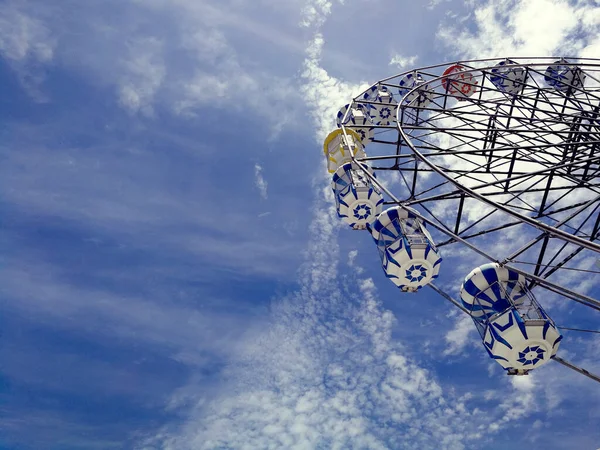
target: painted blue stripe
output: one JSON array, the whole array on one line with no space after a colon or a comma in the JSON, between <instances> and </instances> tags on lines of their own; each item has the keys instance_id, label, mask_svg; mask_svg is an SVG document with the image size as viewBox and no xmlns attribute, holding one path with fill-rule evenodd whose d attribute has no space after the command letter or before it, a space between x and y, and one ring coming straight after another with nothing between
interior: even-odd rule
<instances>
[{"instance_id":1,"label":"painted blue stripe","mask_svg":"<svg viewBox=\"0 0 600 450\"><path fill-rule=\"evenodd\" d=\"M514 325L513 314L511 313L508 314L509 319L507 324L503 326L498 324L497 321L494 321L493 326L497 328L500 331L506 331L506 330Z\"/></svg>"},{"instance_id":2,"label":"painted blue stripe","mask_svg":"<svg viewBox=\"0 0 600 450\"><path fill-rule=\"evenodd\" d=\"M386 213L390 221L391 222L392 222L397 219L399 219L398 210L397 208L395 208L388 210L387 213Z\"/></svg>"},{"instance_id":3,"label":"painted blue stripe","mask_svg":"<svg viewBox=\"0 0 600 450\"><path fill-rule=\"evenodd\" d=\"M517 283L513 282L507 282L505 284L507 295L514 300L520 297L519 292L514 292L519 290L521 288L520 287Z\"/></svg>"},{"instance_id":4,"label":"painted blue stripe","mask_svg":"<svg viewBox=\"0 0 600 450\"><path fill-rule=\"evenodd\" d=\"M494 313L493 309L479 305L475 304L468 303L463 300L462 301L463 305L472 312L482 312L488 316L492 315Z\"/></svg>"},{"instance_id":5,"label":"painted blue stripe","mask_svg":"<svg viewBox=\"0 0 600 450\"><path fill-rule=\"evenodd\" d=\"M406 251L410 259L413 259L412 250L410 246L406 237L404 237L402 238L405 246Z\"/></svg>"},{"instance_id":6,"label":"painted blue stripe","mask_svg":"<svg viewBox=\"0 0 600 450\"><path fill-rule=\"evenodd\" d=\"M508 280L509 282L513 282L516 284L519 280L519 274L515 271L508 269L507 268L508 274Z\"/></svg>"},{"instance_id":7,"label":"painted blue stripe","mask_svg":"<svg viewBox=\"0 0 600 450\"><path fill-rule=\"evenodd\" d=\"M480 303L483 302L487 303L491 306L490 307L497 311L496 307L495 306L497 302L496 301L485 294L485 292L479 292L475 291L475 293L471 293L468 289L467 292L475 297L475 301ZM474 283L470 280L468 281L473 284L474 288L478 290L478 289ZM468 283L465 283L465 287L468 284Z\"/></svg>"},{"instance_id":8,"label":"painted blue stripe","mask_svg":"<svg viewBox=\"0 0 600 450\"><path fill-rule=\"evenodd\" d=\"M497 341L501 343L510 349L513 349L512 345L508 342L500 335L495 331L493 327L489 327L490 332L494 335L494 337Z\"/></svg>"},{"instance_id":9,"label":"painted blue stripe","mask_svg":"<svg viewBox=\"0 0 600 450\"><path fill-rule=\"evenodd\" d=\"M495 342L494 337L490 334L484 334L483 341L484 347L486 347L490 349L492 349ZM487 342L485 338L487 335L490 339L490 342ZM477 322L475 325L477 326Z\"/></svg>"},{"instance_id":10,"label":"painted blue stripe","mask_svg":"<svg viewBox=\"0 0 600 450\"><path fill-rule=\"evenodd\" d=\"M557 344L563 339L563 337L561 334L555 341L553 344L552 348L554 349Z\"/></svg>"},{"instance_id":11,"label":"painted blue stripe","mask_svg":"<svg viewBox=\"0 0 600 450\"><path fill-rule=\"evenodd\" d=\"M472 280L473 279L467 279L463 284L463 288L466 292L472 296L476 296L478 293L480 289L475 284Z\"/></svg>"},{"instance_id":12,"label":"painted blue stripe","mask_svg":"<svg viewBox=\"0 0 600 450\"><path fill-rule=\"evenodd\" d=\"M398 237L398 235L394 234L392 231L387 228L382 228L380 231L380 235L386 236L391 238L395 241Z\"/></svg>"},{"instance_id":13,"label":"painted blue stripe","mask_svg":"<svg viewBox=\"0 0 600 450\"><path fill-rule=\"evenodd\" d=\"M495 266L487 265L481 267L481 272L497 299L503 298L503 294L499 288L498 280L499 280L497 271Z\"/></svg>"},{"instance_id":14,"label":"painted blue stripe","mask_svg":"<svg viewBox=\"0 0 600 450\"><path fill-rule=\"evenodd\" d=\"M391 222L391 223L396 231L398 236L400 236L403 234L401 225L399 219L395 219L395 220Z\"/></svg>"},{"instance_id":15,"label":"painted blue stripe","mask_svg":"<svg viewBox=\"0 0 600 450\"><path fill-rule=\"evenodd\" d=\"M517 324L522 334L525 339L529 339L528 338L526 327L524 322L521 316L513 310L510 315L514 315L517 322Z\"/></svg>"},{"instance_id":16,"label":"painted blue stripe","mask_svg":"<svg viewBox=\"0 0 600 450\"><path fill-rule=\"evenodd\" d=\"M507 362L509 360L503 357L492 354L490 350L486 347L484 347L488 353L488 354L492 359L499 360L503 360Z\"/></svg>"},{"instance_id":17,"label":"painted blue stripe","mask_svg":"<svg viewBox=\"0 0 600 450\"><path fill-rule=\"evenodd\" d=\"M346 203L338 196L338 202L342 205L347 206L345 207L349 207L350 206Z\"/></svg>"},{"instance_id":18,"label":"painted blue stripe","mask_svg":"<svg viewBox=\"0 0 600 450\"><path fill-rule=\"evenodd\" d=\"M431 250L431 246L428 242L428 244L425 250L424 255L424 259L427 259L427 257Z\"/></svg>"},{"instance_id":19,"label":"painted blue stripe","mask_svg":"<svg viewBox=\"0 0 600 450\"><path fill-rule=\"evenodd\" d=\"M550 322L548 321L546 321L543 327L543 338L545 341L547 332L550 327Z\"/></svg>"},{"instance_id":20,"label":"painted blue stripe","mask_svg":"<svg viewBox=\"0 0 600 450\"><path fill-rule=\"evenodd\" d=\"M403 250L402 248L402 244L395 249L390 248L388 248L392 246L389 246L387 249L388 252L392 255L394 255L398 253ZM403 241L399 241L400 245L402 242Z\"/></svg>"},{"instance_id":21,"label":"painted blue stripe","mask_svg":"<svg viewBox=\"0 0 600 450\"><path fill-rule=\"evenodd\" d=\"M387 257L388 263L390 262L399 267L401 267L401 264L396 261L393 257L391 253L388 251L386 251L386 255Z\"/></svg>"}]
</instances>

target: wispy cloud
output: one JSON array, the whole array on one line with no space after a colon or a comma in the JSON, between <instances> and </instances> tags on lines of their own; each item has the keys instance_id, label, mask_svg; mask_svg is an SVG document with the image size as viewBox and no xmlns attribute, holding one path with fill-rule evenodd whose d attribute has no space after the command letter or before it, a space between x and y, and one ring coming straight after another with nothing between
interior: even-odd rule
<instances>
[{"instance_id":1,"label":"wispy cloud","mask_svg":"<svg viewBox=\"0 0 600 450\"><path fill-rule=\"evenodd\" d=\"M29 10L19 3L10 1L0 4L0 54L16 72L23 87L34 100L43 102L48 100L41 87L45 77L42 67L53 60L56 44L56 39L41 19L31 14Z\"/></svg>"},{"instance_id":2,"label":"wispy cloud","mask_svg":"<svg viewBox=\"0 0 600 450\"><path fill-rule=\"evenodd\" d=\"M46 17L33 20L47 30L52 60L59 54L76 74L87 70L90 83L101 85L126 112L104 120L95 133L81 132L71 139L72 129L83 130L77 117L67 125L12 129L19 138L0 146L4 169L0 182L5 199L23 221L52 222L71 239L99 246L101 252L69 243L59 253L24 241L15 220L2 250L7 269L0 274L4 294L10 294L10 310L37 324L142 347L182 365L192 373L190 380L170 395L165 408L178 419L138 443L139 448L410 448L461 449L474 447L532 414L565 402L558 366L529 381L465 380L466 388L451 371L436 375L443 351L469 359L460 376L483 360L480 352L472 360L466 353L475 331L468 317L431 329L445 309L430 308L426 295L383 304L375 284L382 283L374 248L358 246L369 236L353 233L351 250L338 237L341 229L322 164L314 170L312 196L316 199L304 223L298 210L306 211L306 202L295 204L295 192L279 192L275 171L268 167L268 187L261 158L241 151L231 157L250 170L240 170L233 186L222 181L236 170L222 134L212 141L206 123L221 125L226 132L237 122L261 134L267 126L274 135L299 127L320 145L305 145L307 158L321 158L320 141L333 128L336 111L367 86L358 70L340 76L337 62L356 59L350 44L336 54L329 46L327 20L343 2L317 0L306 3L269 0L200 3L192 0L154 0L147 2L113 3L126 26L116 29L99 14L80 14L82 26L98 31L112 44L90 57L93 39L55 45L52 37L59 27ZM93 389L102 386L101 377L115 381L111 394L136 397L121 390L119 374L99 363L80 358ZM76 261L102 253L109 242L115 249L114 258L89 270L73 271L73 266L57 260L74 247ZM264 278L299 287L273 296L262 283L258 295L252 291ZM417 311L424 343L413 338L413 315L393 317L390 307ZM264 11L305 8L303 17L290 14L283 23L261 16ZM238 196L238 187L254 185L273 213L269 220L258 195ZM4 40L5 53L36 55L33 44L20 47ZM11 365L11 376L17 377L36 362L30 354L21 368ZM486 396L472 386L489 384L503 394ZM176 129L166 137L162 123L178 119ZM57 362L78 367L69 355L58 352ZM316 129L296 117L308 109ZM591 345L579 360L594 365ZM452 256L466 266L474 262L458 251ZM181 132L185 123L193 125L198 134ZM298 242L306 225L309 229L308 242ZM305 262L296 275L298 255L305 254ZM401 326L408 337L400 343L396 334ZM413 57L399 56L397 62L409 65ZM147 391L167 386L141 383ZM289 23L300 24L297 32L285 29ZM307 196L304 176L299 196ZM2 355L17 360L18 351ZM58 370L46 361L44 371ZM249 37L263 44L252 48ZM148 31L150 22L163 25ZM206 373L216 374L208 385Z\"/></svg>"},{"instance_id":3,"label":"wispy cloud","mask_svg":"<svg viewBox=\"0 0 600 450\"><path fill-rule=\"evenodd\" d=\"M456 354L465 348L469 342L475 342L474 337L477 335L475 327L470 317L461 313L455 320L454 328L447 332L445 336L445 340L448 346L444 351L444 355L449 355Z\"/></svg>"},{"instance_id":4,"label":"wispy cloud","mask_svg":"<svg viewBox=\"0 0 600 450\"><path fill-rule=\"evenodd\" d=\"M127 109L133 112L140 112L146 115L152 115L154 98L156 92L160 89L166 74L166 69L163 56L164 46L162 42L155 38L148 37L144 38L138 38L129 43L129 54L124 62L124 70L119 89L119 102Z\"/></svg>"},{"instance_id":5,"label":"wispy cloud","mask_svg":"<svg viewBox=\"0 0 600 450\"><path fill-rule=\"evenodd\" d=\"M364 270L361 266L356 263L356 259L358 255L358 251L357 250L353 250L348 253L348 258L347 263L350 268L356 273L360 275L364 272Z\"/></svg>"},{"instance_id":6,"label":"wispy cloud","mask_svg":"<svg viewBox=\"0 0 600 450\"><path fill-rule=\"evenodd\" d=\"M262 199L264 200L268 199L268 191L267 193L268 183L264 178L262 173L264 169L256 162L254 168L255 180L255 184L259 192Z\"/></svg>"},{"instance_id":7,"label":"wispy cloud","mask_svg":"<svg viewBox=\"0 0 600 450\"><path fill-rule=\"evenodd\" d=\"M305 27L313 27L320 28L324 24L331 12L332 4L334 2L327 0L309 0L303 8L302 14L301 25Z\"/></svg>"},{"instance_id":8,"label":"wispy cloud","mask_svg":"<svg viewBox=\"0 0 600 450\"><path fill-rule=\"evenodd\" d=\"M403 56L399 54L395 54L391 59L389 63L390 65L394 65L399 68L404 69L410 69L416 62L418 58L418 55L408 56Z\"/></svg>"},{"instance_id":9,"label":"wispy cloud","mask_svg":"<svg viewBox=\"0 0 600 450\"><path fill-rule=\"evenodd\" d=\"M224 356L235 347L234 343L242 333L241 321L249 319L241 314L231 314L224 312L209 313L190 306L180 305L159 295L145 297L122 294L109 288L92 289L80 285L66 273L50 264L26 259L18 260L10 257L10 267L3 271L1 277L6 297L11 299L13 310L37 322L77 331L83 330L100 338L110 336L153 348L161 352L171 353L174 358L180 357L190 364L205 364L207 354ZM219 300L224 307L227 301L224 297ZM158 278L169 274L155 273ZM222 332L216 332L216 328L222 328Z\"/></svg>"},{"instance_id":10,"label":"wispy cloud","mask_svg":"<svg viewBox=\"0 0 600 450\"><path fill-rule=\"evenodd\" d=\"M357 94L368 87L367 82L348 82L332 76L321 65L321 56L325 42L322 34L318 30L307 48L307 56L304 61L302 74L303 82L302 91L305 103L310 107L311 114L317 126L317 140L322 140L335 126L335 119L337 112Z\"/></svg>"},{"instance_id":11,"label":"wispy cloud","mask_svg":"<svg viewBox=\"0 0 600 450\"><path fill-rule=\"evenodd\" d=\"M384 448L462 449L477 445L541 407L544 400L527 383L518 381L497 410L498 397L490 397L485 405L479 395L476 410L469 396L460 397L451 390L445 390L432 374L406 353L392 337L394 315L382 307L372 278L344 278L344 287L334 281L339 277L336 268L339 251L327 206L322 203L315 209L308 258L301 272L302 289L273 303L268 327L252 336L247 335L243 350L231 362L226 381L215 398L194 394L196 404L183 427L168 427L140 444L139 449L152 444L164 449L189 448L266 448L274 446L317 448L326 445L331 448ZM537 406L530 405L537 394Z\"/></svg>"},{"instance_id":12,"label":"wispy cloud","mask_svg":"<svg viewBox=\"0 0 600 450\"><path fill-rule=\"evenodd\" d=\"M281 133L284 126L293 127L298 95L289 79L297 69L283 59L275 70L265 70L256 57L250 60L244 56L244 40L226 36L225 31L233 30L266 41L281 54L302 53L303 45L299 35L291 35L282 27L258 14L245 2L238 2L240 8L226 9L220 2L205 2L200 5L192 1L110 2L114 7L108 14L99 14L96 6L82 3L71 10L38 5L34 0L11 1L1 6L0 52L20 75L24 84L41 97L44 72L52 60L57 58L78 76L84 73L95 83L114 88L114 101L130 112L151 116L158 107L164 111L195 119L219 108L251 111L270 128L273 140ZM286 21L291 12L275 8L272 16ZM143 24L159 22L164 26L148 30ZM77 14L77 21L69 20L71 14ZM98 45L100 35L102 46Z\"/></svg>"},{"instance_id":13,"label":"wispy cloud","mask_svg":"<svg viewBox=\"0 0 600 450\"><path fill-rule=\"evenodd\" d=\"M512 388L508 381L504 382L510 395L499 413L496 398L459 394L442 386L439 381L392 338L394 316L380 301L373 281L357 263L357 250L348 253L348 263L359 278L338 271L340 249L337 240L338 223L327 188L318 187L314 195L316 199L305 262L299 274L300 290L273 300L267 328L247 336L241 351L230 362L226 378L215 396L204 395L198 386L187 395L196 402L183 426L167 427L140 444L140 448L151 444L165 449L188 448L267 448L271 447L304 448L428 448L461 449L476 445L535 410L523 407L524 402L531 401L533 387L517 382ZM325 41L319 29L332 5L317 3L322 9L311 9L304 24L315 27L315 34L309 43L302 76L305 99L317 126L317 140L330 130L336 110L361 87L360 83L350 83L331 76L320 64ZM458 330L447 332L447 342L455 347L448 353L458 353L475 330L469 317L460 317ZM512 408L520 408L519 413L507 414Z\"/></svg>"},{"instance_id":14,"label":"wispy cloud","mask_svg":"<svg viewBox=\"0 0 600 450\"><path fill-rule=\"evenodd\" d=\"M0 51L4 57L11 61L21 61L29 59L45 62L52 60L55 45L55 41L50 35L49 31L42 21L34 17L29 16L23 11L18 8L16 3L9 1L0 6Z\"/></svg>"}]
</instances>

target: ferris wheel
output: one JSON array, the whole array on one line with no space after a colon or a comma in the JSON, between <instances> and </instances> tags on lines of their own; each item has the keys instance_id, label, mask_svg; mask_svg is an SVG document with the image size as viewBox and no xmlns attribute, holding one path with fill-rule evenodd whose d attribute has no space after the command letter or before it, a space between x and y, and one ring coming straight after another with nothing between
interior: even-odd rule
<instances>
[{"instance_id":1,"label":"ferris wheel","mask_svg":"<svg viewBox=\"0 0 600 450\"><path fill-rule=\"evenodd\" d=\"M600 60L573 58L496 58L442 64L415 69L378 81L338 111L337 128L325 139L324 150L339 217L355 230L366 230L374 240L385 276L407 295L425 288L432 289L471 317L488 354L511 375L524 375L554 360L595 380L600 378L558 356L564 327L549 316L543 306L546 301L571 301L600 312L600 302L590 294L600 286L600 72ZM453 286L439 282L444 272L454 273L454 266L444 267L456 254L485 263L469 269Z\"/></svg>"}]
</instances>

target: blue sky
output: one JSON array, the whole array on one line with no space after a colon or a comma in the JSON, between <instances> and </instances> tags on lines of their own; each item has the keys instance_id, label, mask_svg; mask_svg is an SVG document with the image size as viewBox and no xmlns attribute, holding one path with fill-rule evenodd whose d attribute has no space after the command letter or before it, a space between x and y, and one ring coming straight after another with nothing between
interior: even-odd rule
<instances>
[{"instance_id":1,"label":"blue sky","mask_svg":"<svg viewBox=\"0 0 600 450\"><path fill-rule=\"evenodd\" d=\"M596 383L553 363L527 377L509 378L486 356L471 322L429 291L405 297L382 275L374 244L366 233L348 231L335 217L321 147L323 136L334 126L335 112L363 87L400 70L464 57L565 54L600 57L600 9L594 1L393 2L389 0L244 0L54 1L6 0L0 4L0 267L0 447L10 449L421 448L450 449L507 448L599 449L600 392ZM567 332L560 354L599 373L600 339ZM584 308L554 301L546 305L559 325L597 327L597 317ZM442 281L456 291L464 272L449 270ZM454 256L460 269L479 264L461 253ZM593 281L586 280L590 293L599 294Z\"/></svg>"}]
</instances>

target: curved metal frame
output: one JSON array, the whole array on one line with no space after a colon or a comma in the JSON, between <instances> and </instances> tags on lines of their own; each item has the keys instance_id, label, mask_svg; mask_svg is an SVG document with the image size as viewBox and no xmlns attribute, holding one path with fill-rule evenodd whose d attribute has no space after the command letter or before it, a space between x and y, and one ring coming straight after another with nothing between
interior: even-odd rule
<instances>
[{"instance_id":1,"label":"curved metal frame","mask_svg":"<svg viewBox=\"0 0 600 450\"><path fill-rule=\"evenodd\" d=\"M593 68L594 74L586 73L598 86L595 90L569 88L566 93L556 93L550 89L540 87L536 80L542 76L538 68L553 64L561 58L499 58L449 62L408 71L384 79L372 85L369 89L379 85L398 89L402 87L391 81L415 72L428 76L427 86L437 86L446 77L429 71L460 63L470 73L483 73L482 83L478 87L477 98L467 99L461 104L473 109L460 114L475 116L477 120L470 123L461 118L466 128L445 129L427 126L429 117L419 122L419 114L439 114L436 120L456 116L456 109L446 109L450 94L436 92L437 98L443 100L442 108L418 107L398 101L397 123L389 126L373 126L376 132L382 133L397 130L396 140L373 139L376 144L396 145L394 154L373 156L356 159L362 162L377 162L394 161L391 166L372 167L375 171L388 170L398 171L411 195L401 201L377 179L367 174L378 187L391 199L387 204L419 206L425 211L416 215L449 238L441 246L457 242L467 246L488 260L498 262L526 276L531 287L538 286L600 311L600 301L546 279L559 270L573 270L565 265L585 250L600 254L600 119L600 59L567 58L572 66ZM490 232L496 232L522 224L538 229L540 233L506 258L497 258L471 241ZM483 85L495 63L507 59L513 61L526 71L521 92L514 95L498 94L498 98L484 99L484 93L495 91ZM480 137L465 139L466 133L486 131L485 140L493 137L498 111L502 112L501 118L507 120L504 139L512 133L539 133L541 137L521 140L509 146L465 149L460 146L474 147L473 142L483 142ZM487 167L477 166L475 170L450 170L435 163L434 157L451 156L458 161L474 154L480 158L489 150ZM424 203L443 200L459 200L455 227L449 226L433 214ZM493 209L464 230L459 230L465 199L473 199ZM538 216L528 216L511 203L515 198L522 201L523 192L535 193L543 197ZM530 120L534 127L519 129L507 127L520 101L531 114ZM427 136L445 133L463 142L454 148L442 149L433 145L427 146ZM587 189L595 197L556 209L555 204L580 187ZM445 181L415 195L418 173L434 173ZM513 220L481 231L466 233L496 212ZM537 130L548 122L552 126L573 126L553 132L560 138L569 131L569 141L552 142ZM515 259L540 245L537 262L529 263ZM542 120L535 116L539 100L554 109ZM562 244L550 261L543 263L550 242ZM514 166L520 162L535 163L540 169L519 172ZM551 150L564 147L565 156L570 145L569 160L555 161L557 157ZM462 310L461 304L438 287L430 287ZM583 236L579 233L594 214L596 219L591 232ZM553 190L561 195L549 205L556 210L543 210ZM557 357L559 362L597 380L595 376ZM484 182L472 174L494 174L495 181ZM423 193L431 193L443 186L452 190L419 199ZM491 157L495 150L512 152L512 157ZM530 181L541 176L530 192L522 184ZM565 180L570 184L554 188L551 182L556 179ZM484 188L495 188L504 184L503 191L480 193ZM587 212L584 222L573 226L570 222ZM493 172L501 164L509 164L508 172ZM422 87L416 86L406 92L403 98L413 95ZM376 103L363 99L361 94L352 101L365 104ZM581 157L577 151L584 143L589 153ZM518 265L534 264L533 274ZM463 180L479 180L477 185L467 186ZM501 195L513 195L507 202L498 201ZM404 172L413 173L411 185L404 176ZM588 129L583 131L577 128L585 119ZM553 103L557 98L564 101L558 108ZM562 253L569 247L575 247L567 256ZM408 110L414 113L409 120L405 120ZM535 149L541 151L545 156L532 154ZM348 120L349 108L341 122ZM541 220L545 219L556 222L551 225ZM553 216L567 214L559 220ZM536 186L545 180L545 187ZM584 175L576 173L580 167ZM581 105L589 109L582 112ZM529 91L536 92L534 99ZM485 119L490 119L486 129Z\"/></svg>"}]
</instances>

